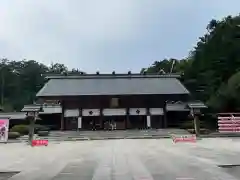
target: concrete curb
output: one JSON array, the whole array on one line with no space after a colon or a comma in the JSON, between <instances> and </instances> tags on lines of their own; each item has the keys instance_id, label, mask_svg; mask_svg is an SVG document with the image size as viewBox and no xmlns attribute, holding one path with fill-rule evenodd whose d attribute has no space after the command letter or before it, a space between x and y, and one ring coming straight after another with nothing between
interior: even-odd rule
<instances>
[{"instance_id":1,"label":"concrete curb","mask_svg":"<svg viewBox=\"0 0 240 180\"><path fill-rule=\"evenodd\" d=\"M238 138L240 137L239 133L238 135L231 134L233 135L213 135L209 134L211 135L200 135L201 138L235 138L233 137Z\"/></svg>"}]
</instances>

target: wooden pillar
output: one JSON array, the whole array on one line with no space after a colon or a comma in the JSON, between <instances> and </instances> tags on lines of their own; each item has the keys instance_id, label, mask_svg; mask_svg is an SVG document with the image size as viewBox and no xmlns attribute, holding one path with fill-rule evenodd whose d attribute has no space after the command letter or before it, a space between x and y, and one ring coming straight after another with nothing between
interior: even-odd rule
<instances>
[{"instance_id":1,"label":"wooden pillar","mask_svg":"<svg viewBox=\"0 0 240 180\"><path fill-rule=\"evenodd\" d=\"M125 125L125 129L126 129L130 128L128 127L129 121L129 108L126 108L126 114Z\"/></svg>"},{"instance_id":2,"label":"wooden pillar","mask_svg":"<svg viewBox=\"0 0 240 180\"><path fill-rule=\"evenodd\" d=\"M77 130L79 130L82 129L82 124L84 123L82 121L84 120L82 119L82 108L79 108L79 116L77 121ZM81 121L81 122L80 122ZM80 124L81 123L81 124Z\"/></svg>"},{"instance_id":3,"label":"wooden pillar","mask_svg":"<svg viewBox=\"0 0 240 180\"><path fill-rule=\"evenodd\" d=\"M104 121L103 110L104 109L100 108L100 122L101 126L100 129L104 129Z\"/></svg>"},{"instance_id":4,"label":"wooden pillar","mask_svg":"<svg viewBox=\"0 0 240 180\"><path fill-rule=\"evenodd\" d=\"M167 128L168 127L167 120L167 106L166 108L167 104L166 101L164 101L163 106L163 122L164 126L163 124L164 128Z\"/></svg>"},{"instance_id":5,"label":"wooden pillar","mask_svg":"<svg viewBox=\"0 0 240 180\"><path fill-rule=\"evenodd\" d=\"M63 100L61 103L62 110L61 117L61 124L60 128L62 131L65 130L65 121L64 117L65 111L65 105Z\"/></svg>"},{"instance_id":6,"label":"wooden pillar","mask_svg":"<svg viewBox=\"0 0 240 180\"><path fill-rule=\"evenodd\" d=\"M150 109L148 107L147 109L147 114L146 112L147 120L147 129L151 129L152 126L151 119Z\"/></svg>"}]
</instances>

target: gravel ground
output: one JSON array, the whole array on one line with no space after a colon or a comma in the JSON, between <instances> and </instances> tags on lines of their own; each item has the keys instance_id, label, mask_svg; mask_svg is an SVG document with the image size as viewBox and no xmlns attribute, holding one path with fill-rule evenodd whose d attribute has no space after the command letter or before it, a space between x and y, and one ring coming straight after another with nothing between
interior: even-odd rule
<instances>
[{"instance_id":1,"label":"gravel ground","mask_svg":"<svg viewBox=\"0 0 240 180\"><path fill-rule=\"evenodd\" d=\"M240 149L240 138L208 138L200 140L195 143L174 143L169 139L131 139L113 140L87 141L52 143L47 147L30 147L25 144L18 143L10 144L0 144L0 162L0 172L21 172L10 178L12 180L106 180L173 180L177 179L215 180L229 180L240 179L240 167L239 169L240 161L239 155Z\"/></svg>"}]
</instances>

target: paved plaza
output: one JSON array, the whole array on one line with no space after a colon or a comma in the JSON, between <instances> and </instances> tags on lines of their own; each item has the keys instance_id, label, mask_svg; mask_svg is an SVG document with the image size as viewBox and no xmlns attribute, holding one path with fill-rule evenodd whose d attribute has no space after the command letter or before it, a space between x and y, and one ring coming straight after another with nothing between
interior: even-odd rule
<instances>
[{"instance_id":1,"label":"paved plaza","mask_svg":"<svg viewBox=\"0 0 240 180\"><path fill-rule=\"evenodd\" d=\"M175 144L169 139L131 139L86 141L70 142L50 143L48 147L30 147L22 143L4 144L0 144L0 172L21 172L8 179L13 180L104 180L173 180L177 179L182 180L186 179L205 180L229 180L240 179L240 169L236 165L240 164L240 160L239 156L240 150L240 139L220 138L210 138L200 140L196 143L179 143ZM0 180L5 179L8 177L0 174ZM226 166L218 167L222 165L230 165L234 165L230 167Z\"/></svg>"}]
</instances>

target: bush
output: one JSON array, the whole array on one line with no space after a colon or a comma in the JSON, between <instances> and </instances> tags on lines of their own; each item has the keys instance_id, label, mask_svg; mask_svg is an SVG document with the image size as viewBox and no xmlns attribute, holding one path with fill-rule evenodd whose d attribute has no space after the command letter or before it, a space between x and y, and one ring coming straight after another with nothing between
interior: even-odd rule
<instances>
[{"instance_id":1,"label":"bush","mask_svg":"<svg viewBox=\"0 0 240 180\"><path fill-rule=\"evenodd\" d=\"M17 125L13 126L10 130L12 132L17 132L21 134L22 135L27 135L29 132L29 126L27 125Z\"/></svg>"},{"instance_id":2,"label":"bush","mask_svg":"<svg viewBox=\"0 0 240 180\"><path fill-rule=\"evenodd\" d=\"M51 129L49 127L42 125L38 124L35 124L34 129L35 127L35 131L36 133L40 131L48 131Z\"/></svg>"},{"instance_id":3,"label":"bush","mask_svg":"<svg viewBox=\"0 0 240 180\"><path fill-rule=\"evenodd\" d=\"M48 136L49 135L49 131L38 131L37 135L38 134L40 136Z\"/></svg>"},{"instance_id":4,"label":"bush","mask_svg":"<svg viewBox=\"0 0 240 180\"><path fill-rule=\"evenodd\" d=\"M193 120L188 120L184 121L184 122L180 124L180 127L183 129L189 129L194 128L194 124Z\"/></svg>"},{"instance_id":5,"label":"bush","mask_svg":"<svg viewBox=\"0 0 240 180\"><path fill-rule=\"evenodd\" d=\"M8 138L11 139L16 139L20 137L21 136L19 132L8 132Z\"/></svg>"}]
</instances>

